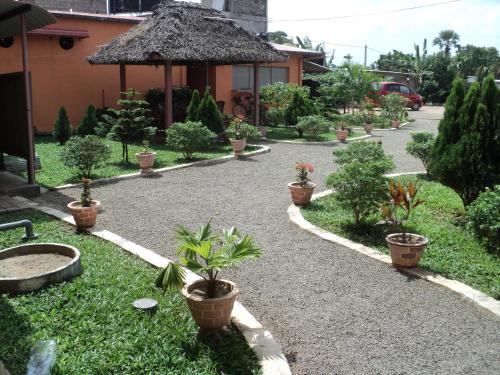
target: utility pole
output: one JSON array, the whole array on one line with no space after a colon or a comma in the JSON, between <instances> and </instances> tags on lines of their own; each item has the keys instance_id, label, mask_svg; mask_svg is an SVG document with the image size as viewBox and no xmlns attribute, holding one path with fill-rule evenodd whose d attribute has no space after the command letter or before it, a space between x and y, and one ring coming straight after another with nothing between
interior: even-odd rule
<instances>
[{"instance_id":1,"label":"utility pole","mask_svg":"<svg viewBox=\"0 0 500 375\"><path fill-rule=\"evenodd\" d=\"M367 48L368 48L366 44L364 47L364 65L366 69L367 66Z\"/></svg>"}]
</instances>

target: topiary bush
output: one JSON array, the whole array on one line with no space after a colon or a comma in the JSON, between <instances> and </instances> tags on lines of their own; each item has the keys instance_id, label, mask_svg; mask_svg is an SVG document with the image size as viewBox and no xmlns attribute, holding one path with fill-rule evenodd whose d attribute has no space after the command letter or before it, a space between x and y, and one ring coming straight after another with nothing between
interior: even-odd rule
<instances>
[{"instance_id":1,"label":"topiary bush","mask_svg":"<svg viewBox=\"0 0 500 375\"><path fill-rule=\"evenodd\" d=\"M421 160L427 173L429 173L429 169L428 166L430 161L431 155L432 150L434 145L434 135L429 132L418 132L414 133L411 133L412 140L406 144L406 149L407 153L416 158Z\"/></svg>"},{"instance_id":2,"label":"topiary bush","mask_svg":"<svg viewBox=\"0 0 500 375\"><path fill-rule=\"evenodd\" d=\"M182 153L184 158L191 161L195 152L207 150L213 142L216 135L200 122L187 122L185 123L174 123L170 128L166 130L166 145L173 150Z\"/></svg>"},{"instance_id":3,"label":"topiary bush","mask_svg":"<svg viewBox=\"0 0 500 375\"><path fill-rule=\"evenodd\" d=\"M91 103L87 109L85 116L79 124L75 132L78 136L82 136L91 135L95 134L95 130L98 125L97 115L95 107Z\"/></svg>"},{"instance_id":4,"label":"topiary bush","mask_svg":"<svg viewBox=\"0 0 500 375\"><path fill-rule=\"evenodd\" d=\"M281 108L271 108L265 112L265 124L268 126L273 127L277 127L281 125L284 125L285 121L285 109Z\"/></svg>"},{"instance_id":5,"label":"topiary bush","mask_svg":"<svg viewBox=\"0 0 500 375\"><path fill-rule=\"evenodd\" d=\"M210 130L216 134L220 134L224 132L223 119L215 101L212 97L207 90L199 106L198 120Z\"/></svg>"},{"instance_id":6,"label":"topiary bush","mask_svg":"<svg viewBox=\"0 0 500 375\"><path fill-rule=\"evenodd\" d=\"M60 145L64 145L72 135L72 129L65 107L61 106L58 113L58 117L54 125L54 130L52 134L54 138L58 141Z\"/></svg>"},{"instance_id":7,"label":"topiary bush","mask_svg":"<svg viewBox=\"0 0 500 375\"><path fill-rule=\"evenodd\" d=\"M309 98L299 94L298 92L295 92L292 101L288 106L285 111L285 120L288 125L296 125L300 117L320 114L314 102Z\"/></svg>"},{"instance_id":8,"label":"topiary bush","mask_svg":"<svg viewBox=\"0 0 500 375\"><path fill-rule=\"evenodd\" d=\"M385 155L382 147L379 143L371 142L359 142L349 144L346 149L333 150L334 162L340 166L339 170L327 176L326 181L327 186L333 188L340 206L353 212L355 225L359 226L368 215L376 211L378 207L376 202L381 202L385 197L385 193L386 179L384 175L394 169L394 164L390 156Z\"/></svg>"},{"instance_id":9,"label":"topiary bush","mask_svg":"<svg viewBox=\"0 0 500 375\"><path fill-rule=\"evenodd\" d=\"M322 134L329 132L330 124L324 117L317 115L312 115L310 116L300 117L298 121L297 129L301 131L307 137L315 140L319 139Z\"/></svg>"},{"instance_id":10,"label":"topiary bush","mask_svg":"<svg viewBox=\"0 0 500 375\"><path fill-rule=\"evenodd\" d=\"M500 254L500 184L491 189L487 189L484 193L483 191L474 202L467 207L467 215L468 227L487 248Z\"/></svg>"},{"instance_id":11,"label":"topiary bush","mask_svg":"<svg viewBox=\"0 0 500 375\"><path fill-rule=\"evenodd\" d=\"M187 109L187 114L186 121L189 122L195 122L199 121L199 113L201 101L199 91L196 89L193 91L191 99Z\"/></svg>"},{"instance_id":12,"label":"topiary bush","mask_svg":"<svg viewBox=\"0 0 500 375\"><path fill-rule=\"evenodd\" d=\"M80 177L89 178L91 177L92 170L100 166L111 157L111 150L100 137L93 135L88 135L84 137L73 137L66 143L61 151L60 157L64 165L77 170Z\"/></svg>"}]
</instances>

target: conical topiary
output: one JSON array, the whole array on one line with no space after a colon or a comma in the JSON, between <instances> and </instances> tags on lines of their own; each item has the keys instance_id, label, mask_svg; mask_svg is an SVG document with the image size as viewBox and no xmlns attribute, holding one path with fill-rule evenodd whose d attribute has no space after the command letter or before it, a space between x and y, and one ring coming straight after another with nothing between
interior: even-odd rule
<instances>
[{"instance_id":1,"label":"conical topiary","mask_svg":"<svg viewBox=\"0 0 500 375\"><path fill-rule=\"evenodd\" d=\"M199 121L199 112L201 100L199 90L195 89L192 94L191 100L189 104L187 109L187 113L186 122L195 122Z\"/></svg>"},{"instance_id":2,"label":"conical topiary","mask_svg":"<svg viewBox=\"0 0 500 375\"><path fill-rule=\"evenodd\" d=\"M97 115L95 107L91 103L87 109L86 115L82 120L76 130L76 134L80 136L93 135L95 134L95 129L98 124Z\"/></svg>"},{"instance_id":3,"label":"conical topiary","mask_svg":"<svg viewBox=\"0 0 500 375\"><path fill-rule=\"evenodd\" d=\"M61 106L58 113L58 117L54 125L54 130L52 134L54 138L58 141L60 145L64 145L69 138L70 138L72 134L72 130L70 122L65 108Z\"/></svg>"},{"instance_id":4,"label":"conical topiary","mask_svg":"<svg viewBox=\"0 0 500 375\"><path fill-rule=\"evenodd\" d=\"M199 121L203 123L207 128L217 134L224 133L223 119L215 101L212 97L207 90L204 95L199 107Z\"/></svg>"}]
</instances>

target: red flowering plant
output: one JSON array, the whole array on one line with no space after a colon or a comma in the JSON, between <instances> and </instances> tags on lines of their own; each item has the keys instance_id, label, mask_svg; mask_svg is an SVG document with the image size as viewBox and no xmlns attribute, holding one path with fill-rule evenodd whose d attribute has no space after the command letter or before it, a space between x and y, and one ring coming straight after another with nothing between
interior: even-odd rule
<instances>
[{"instance_id":1,"label":"red flowering plant","mask_svg":"<svg viewBox=\"0 0 500 375\"><path fill-rule=\"evenodd\" d=\"M237 115L232 121L226 132L229 137L233 139L240 140L250 138L250 139L254 138L258 138L260 134L255 126L249 124L245 122L245 117L241 115Z\"/></svg>"},{"instance_id":2,"label":"red flowering plant","mask_svg":"<svg viewBox=\"0 0 500 375\"><path fill-rule=\"evenodd\" d=\"M295 170L297 171L297 180L300 186L303 186L307 184L310 180L308 174L314 172L314 167L312 163L297 162L295 166Z\"/></svg>"}]
</instances>

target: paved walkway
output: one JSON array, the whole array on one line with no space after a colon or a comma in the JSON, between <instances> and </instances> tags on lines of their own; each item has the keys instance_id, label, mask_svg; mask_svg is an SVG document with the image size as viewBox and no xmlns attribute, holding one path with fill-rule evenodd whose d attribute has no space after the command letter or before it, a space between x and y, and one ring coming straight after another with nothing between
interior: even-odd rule
<instances>
[{"instance_id":1,"label":"paved walkway","mask_svg":"<svg viewBox=\"0 0 500 375\"><path fill-rule=\"evenodd\" d=\"M222 275L237 282L241 289L240 301L272 332L288 356L294 374L485 374L500 373L500 320L445 289L419 279L412 279L381 263L350 250L318 239L288 222L286 210L291 200L286 184L294 179L294 161L311 161L317 167L312 179L320 184L318 191L324 190L322 180L334 167L331 155L332 147L283 144L273 144L271 153L246 160L232 161L218 165L169 172L156 178L127 180L93 189L93 196L101 200L104 208L98 220L103 227L173 259L176 245L173 235L175 224L183 224L193 228L211 218L215 227L235 225L245 233L253 234L264 251L264 258ZM422 170L420 163L403 152L411 130L435 130L441 113L434 108L426 108L414 115L419 120L400 130L375 132L388 152L394 155L398 172ZM63 204L79 195L79 189L45 194L42 199L46 204L62 208Z\"/></svg>"}]
</instances>

